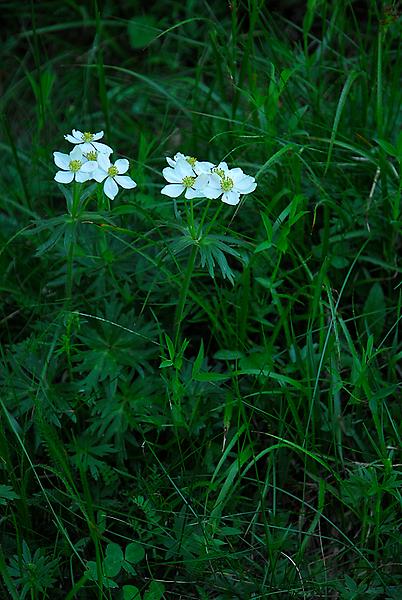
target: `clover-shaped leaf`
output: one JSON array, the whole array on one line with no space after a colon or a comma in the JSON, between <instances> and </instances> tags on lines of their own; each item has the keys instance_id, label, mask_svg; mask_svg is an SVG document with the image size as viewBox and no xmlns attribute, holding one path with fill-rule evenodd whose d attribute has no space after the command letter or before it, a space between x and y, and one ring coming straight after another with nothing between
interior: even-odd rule
<instances>
[{"instance_id":1,"label":"clover-shaped leaf","mask_svg":"<svg viewBox=\"0 0 402 600\"><path fill-rule=\"evenodd\" d=\"M119 545L115 543L109 543L106 550L106 554L105 558L103 562L103 567L104 573L106 577L113 577L117 576L121 569L124 561L123 551Z\"/></svg>"},{"instance_id":2,"label":"clover-shaped leaf","mask_svg":"<svg viewBox=\"0 0 402 600\"><path fill-rule=\"evenodd\" d=\"M123 593L123 600L141 600L141 598L139 590L136 586L132 585L126 585L122 587Z\"/></svg>"},{"instance_id":3,"label":"clover-shaped leaf","mask_svg":"<svg viewBox=\"0 0 402 600\"><path fill-rule=\"evenodd\" d=\"M135 542L132 542L126 546L125 557L126 561L131 562L129 563L135 564L139 563L145 556L145 552L143 547L139 543Z\"/></svg>"}]
</instances>

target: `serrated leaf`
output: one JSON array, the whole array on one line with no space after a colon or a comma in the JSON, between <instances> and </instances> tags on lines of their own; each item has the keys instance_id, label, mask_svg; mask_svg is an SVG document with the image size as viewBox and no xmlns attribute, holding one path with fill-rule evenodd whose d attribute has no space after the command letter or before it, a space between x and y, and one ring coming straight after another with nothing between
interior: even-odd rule
<instances>
[{"instance_id":1,"label":"serrated leaf","mask_svg":"<svg viewBox=\"0 0 402 600\"><path fill-rule=\"evenodd\" d=\"M12 500L20 498L19 497L13 490L10 486L2 484L0 484L0 505L6 505L8 500Z\"/></svg>"},{"instance_id":2,"label":"serrated leaf","mask_svg":"<svg viewBox=\"0 0 402 600\"><path fill-rule=\"evenodd\" d=\"M53 232L51 236L42 244L38 247L35 253L35 256L40 257L57 244L58 241L61 237L64 231L64 227L62 226L61 226Z\"/></svg>"}]
</instances>

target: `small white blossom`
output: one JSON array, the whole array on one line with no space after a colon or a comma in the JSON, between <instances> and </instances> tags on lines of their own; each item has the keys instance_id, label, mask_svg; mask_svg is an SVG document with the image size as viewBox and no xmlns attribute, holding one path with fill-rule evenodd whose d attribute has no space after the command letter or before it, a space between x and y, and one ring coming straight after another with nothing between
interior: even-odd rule
<instances>
[{"instance_id":1,"label":"small white blossom","mask_svg":"<svg viewBox=\"0 0 402 600\"><path fill-rule=\"evenodd\" d=\"M205 173L210 173L213 167L214 167L213 163L205 161L200 161L196 158L191 156L187 156L179 152L175 154L173 159L169 157L166 157L166 160L170 166L170 167L174 168L178 160L186 160L190 165L193 169L196 174L199 175Z\"/></svg>"},{"instance_id":2,"label":"small white blossom","mask_svg":"<svg viewBox=\"0 0 402 600\"><path fill-rule=\"evenodd\" d=\"M54 152L54 162L61 170L57 172L54 178L58 183L70 183L75 179L77 182L82 183L91 179L92 177L92 173L98 168L98 162L91 160L86 160L83 156L82 150L80 146L76 146L68 155L60 152Z\"/></svg>"},{"instance_id":3,"label":"small white blossom","mask_svg":"<svg viewBox=\"0 0 402 600\"><path fill-rule=\"evenodd\" d=\"M75 144L79 144L82 148L83 153L88 153L94 150L94 149L109 156L113 151L108 145L101 143L97 141L103 137L104 133L105 132L101 131L96 133L86 132L82 132L78 130L73 129L72 134L68 134L63 137L71 143Z\"/></svg>"},{"instance_id":4,"label":"small white blossom","mask_svg":"<svg viewBox=\"0 0 402 600\"><path fill-rule=\"evenodd\" d=\"M111 152L101 152L93 148L88 152L83 152L83 161L85 162L90 161L94 161L98 162L98 158L100 154L103 154L107 156L110 156Z\"/></svg>"},{"instance_id":5,"label":"small white blossom","mask_svg":"<svg viewBox=\"0 0 402 600\"><path fill-rule=\"evenodd\" d=\"M129 165L129 161L126 159L118 159L113 165L110 161L109 157L101 153L98 157L97 169L92 174L93 179L100 183L104 182L103 190L106 196L112 200L114 199L118 192L118 184L125 189L133 189L137 185L131 177L123 175L128 171Z\"/></svg>"},{"instance_id":6,"label":"small white blossom","mask_svg":"<svg viewBox=\"0 0 402 600\"><path fill-rule=\"evenodd\" d=\"M203 181L195 184L197 188L202 182L203 186L199 191L204 193L205 197L210 198L218 198L222 195L221 200L225 203L232 205L238 205L241 195L253 192L257 186L255 178L247 175L239 168L229 169L225 162L221 162L218 166L213 168L207 182Z\"/></svg>"},{"instance_id":7,"label":"small white blossom","mask_svg":"<svg viewBox=\"0 0 402 600\"><path fill-rule=\"evenodd\" d=\"M174 164L174 167L165 167L162 172L164 177L169 183L161 191L161 193L170 197L176 198L185 190L185 198L190 199L204 196L193 186L199 177L187 159L179 157Z\"/></svg>"}]
</instances>

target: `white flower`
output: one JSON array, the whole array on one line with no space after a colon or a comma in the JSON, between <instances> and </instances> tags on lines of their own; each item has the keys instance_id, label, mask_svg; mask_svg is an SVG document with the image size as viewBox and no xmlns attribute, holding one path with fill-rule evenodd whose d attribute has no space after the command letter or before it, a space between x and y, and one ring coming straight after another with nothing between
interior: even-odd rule
<instances>
[{"instance_id":1,"label":"white flower","mask_svg":"<svg viewBox=\"0 0 402 600\"><path fill-rule=\"evenodd\" d=\"M225 203L232 205L238 205L241 195L253 192L257 186L255 178L247 175L239 168L229 169L226 163L222 161L218 166L213 168L211 174L208 178L208 182L203 181L203 186L202 190L206 198L217 198L222 196L221 200ZM196 188L200 185L197 181Z\"/></svg>"},{"instance_id":2,"label":"white flower","mask_svg":"<svg viewBox=\"0 0 402 600\"><path fill-rule=\"evenodd\" d=\"M97 132L98 133L84 132L84 133L78 130L73 129L72 134L68 134L63 137L71 143L81 145L83 153L88 153L94 150L94 149L109 156L113 151L110 147L105 144L101 143L97 141L103 137L104 133L103 131Z\"/></svg>"},{"instance_id":3,"label":"white flower","mask_svg":"<svg viewBox=\"0 0 402 600\"><path fill-rule=\"evenodd\" d=\"M95 161L98 162L98 158L100 154L104 154L104 155L108 156L112 153L108 151L106 152L101 152L93 148L91 150L87 152L83 152L83 162L91 161ZM83 146L79 146L80 148Z\"/></svg>"},{"instance_id":4,"label":"white flower","mask_svg":"<svg viewBox=\"0 0 402 600\"><path fill-rule=\"evenodd\" d=\"M161 193L173 198L178 197L185 190L185 198L189 199L204 196L199 190L195 189L194 185L198 178L198 176L187 159L179 157L174 164L174 167L165 167L162 172L164 177L169 183L161 191Z\"/></svg>"},{"instance_id":5,"label":"white flower","mask_svg":"<svg viewBox=\"0 0 402 600\"><path fill-rule=\"evenodd\" d=\"M117 159L113 166L111 163L109 157L101 153L98 157L98 167L92 174L93 179L100 183L104 181L103 190L106 196L112 200L114 199L118 192L118 184L125 189L133 189L137 185L131 177L122 175L127 172L129 167L129 161L126 159Z\"/></svg>"},{"instance_id":6,"label":"white flower","mask_svg":"<svg viewBox=\"0 0 402 600\"><path fill-rule=\"evenodd\" d=\"M174 168L176 164L176 162L180 159L186 159L187 157L183 154L180 152L179 152L174 155L173 159L169 157L166 157L166 160L170 167Z\"/></svg>"},{"instance_id":7,"label":"white flower","mask_svg":"<svg viewBox=\"0 0 402 600\"><path fill-rule=\"evenodd\" d=\"M166 157L166 160L170 166L170 167L174 168L178 160L186 160L190 165L198 176L203 173L210 173L213 167L214 167L213 163L205 161L200 161L196 158L191 156L187 156L179 152L175 154L174 158Z\"/></svg>"},{"instance_id":8,"label":"white flower","mask_svg":"<svg viewBox=\"0 0 402 600\"><path fill-rule=\"evenodd\" d=\"M83 157L81 146L76 146L68 155L60 152L54 152L54 162L61 170L57 172L54 178L58 183L71 183L74 178L77 182L82 183L91 179L92 178L92 174L98 166L97 161L87 160Z\"/></svg>"}]
</instances>

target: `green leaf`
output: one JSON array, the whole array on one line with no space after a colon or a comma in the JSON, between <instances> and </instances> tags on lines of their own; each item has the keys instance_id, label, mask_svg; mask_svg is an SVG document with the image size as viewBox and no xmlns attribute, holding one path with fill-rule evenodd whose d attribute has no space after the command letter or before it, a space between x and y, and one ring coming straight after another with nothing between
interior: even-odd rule
<instances>
[{"instance_id":1,"label":"green leaf","mask_svg":"<svg viewBox=\"0 0 402 600\"><path fill-rule=\"evenodd\" d=\"M135 564L139 563L145 556L145 551L142 545L136 542L132 542L126 547L125 556L126 561L131 562L129 563Z\"/></svg>"},{"instance_id":2,"label":"green leaf","mask_svg":"<svg viewBox=\"0 0 402 600\"><path fill-rule=\"evenodd\" d=\"M148 589L145 593L143 598L145 599L143 600L160 600L162 597L164 593L165 589L164 585L160 582L156 581L152 581Z\"/></svg>"},{"instance_id":3,"label":"green leaf","mask_svg":"<svg viewBox=\"0 0 402 600\"><path fill-rule=\"evenodd\" d=\"M333 125L331 135L325 169L325 174L328 169L331 159L333 148L335 142L339 124L342 113L351 87L353 83L356 79L361 73L353 71L348 75L340 96L337 107Z\"/></svg>"},{"instance_id":4,"label":"green leaf","mask_svg":"<svg viewBox=\"0 0 402 600\"><path fill-rule=\"evenodd\" d=\"M126 585L122 587L123 593L123 600L141 600L141 598L139 590L136 586L132 585Z\"/></svg>"},{"instance_id":5,"label":"green leaf","mask_svg":"<svg viewBox=\"0 0 402 600\"><path fill-rule=\"evenodd\" d=\"M273 229L272 223L267 214L263 213L261 213L261 217L267 234L267 241L270 242L272 241Z\"/></svg>"},{"instance_id":6,"label":"green leaf","mask_svg":"<svg viewBox=\"0 0 402 600\"><path fill-rule=\"evenodd\" d=\"M6 505L8 500L12 500L20 498L19 497L13 490L10 486L6 485L0 484L0 505Z\"/></svg>"},{"instance_id":7,"label":"green leaf","mask_svg":"<svg viewBox=\"0 0 402 600\"><path fill-rule=\"evenodd\" d=\"M106 550L106 555L104 560L103 565L104 572L107 577L115 577L121 570L124 559L123 552L121 548L118 544L114 543L109 543Z\"/></svg>"},{"instance_id":8,"label":"green leaf","mask_svg":"<svg viewBox=\"0 0 402 600\"><path fill-rule=\"evenodd\" d=\"M96 581L98 580L97 566L95 561L88 561L86 564L86 569L87 567L86 573L91 580Z\"/></svg>"},{"instance_id":9,"label":"green leaf","mask_svg":"<svg viewBox=\"0 0 402 600\"><path fill-rule=\"evenodd\" d=\"M242 352L235 350L219 350L214 354L214 358L220 360L233 360L240 359L244 357L244 355Z\"/></svg>"},{"instance_id":10,"label":"green leaf","mask_svg":"<svg viewBox=\"0 0 402 600\"><path fill-rule=\"evenodd\" d=\"M282 155L291 150L295 150L296 146L293 144L288 144L284 146L268 159L257 172L255 178L257 179L274 164L279 161Z\"/></svg>"},{"instance_id":11,"label":"green leaf","mask_svg":"<svg viewBox=\"0 0 402 600\"><path fill-rule=\"evenodd\" d=\"M195 376L194 375L200 372L204 358L204 350L203 341L201 338L200 348L197 356L194 362L192 372L193 377Z\"/></svg>"},{"instance_id":12,"label":"green leaf","mask_svg":"<svg viewBox=\"0 0 402 600\"><path fill-rule=\"evenodd\" d=\"M200 373L196 373L193 377L195 381L206 382L215 382L224 381L230 378L232 376L229 374L222 374L214 372L198 372Z\"/></svg>"},{"instance_id":13,"label":"green leaf","mask_svg":"<svg viewBox=\"0 0 402 600\"><path fill-rule=\"evenodd\" d=\"M380 284L377 282L372 287L365 302L364 307L365 322L369 332L373 334L374 338L378 338L384 329L386 309L385 302L384 293Z\"/></svg>"},{"instance_id":14,"label":"green leaf","mask_svg":"<svg viewBox=\"0 0 402 600\"><path fill-rule=\"evenodd\" d=\"M153 17L144 15L131 20L128 24L128 33L130 45L134 49L141 49L146 47L150 42L156 38L159 32L155 26L156 22Z\"/></svg>"},{"instance_id":15,"label":"green leaf","mask_svg":"<svg viewBox=\"0 0 402 600\"><path fill-rule=\"evenodd\" d=\"M377 141L381 148L388 154L395 157L398 157L398 153L396 148L390 143L385 140L379 139Z\"/></svg>"}]
</instances>

